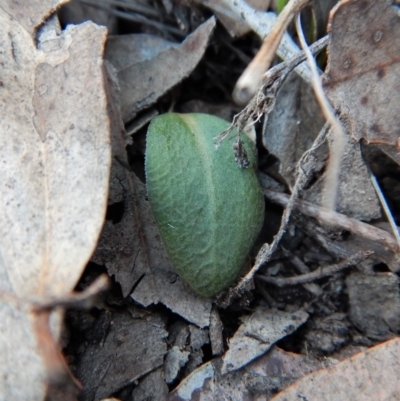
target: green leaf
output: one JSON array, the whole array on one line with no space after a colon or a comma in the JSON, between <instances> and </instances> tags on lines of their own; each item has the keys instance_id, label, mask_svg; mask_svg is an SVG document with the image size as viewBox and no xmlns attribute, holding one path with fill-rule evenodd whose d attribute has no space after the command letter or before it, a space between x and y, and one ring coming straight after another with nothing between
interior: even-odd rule
<instances>
[{"instance_id":1,"label":"green leaf","mask_svg":"<svg viewBox=\"0 0 400 401\"><path fill-rule=\"evenodd\" d=\"M216 295L233 282L237 277L253 244L259 233L263 222L264 208L264 200L255 171L256 162L253 143L244 134L242 139L250 164L247 169L240 169L236 164L231 140L225 139L217 150L214 145L214 138L229 127L229 123L219 118L204 114L183 114L167 113L152 120L147 134L146 173L148 197L170 259L176 270L190 285L197 293L209 297Z\"/></svg>"}]
</instances>

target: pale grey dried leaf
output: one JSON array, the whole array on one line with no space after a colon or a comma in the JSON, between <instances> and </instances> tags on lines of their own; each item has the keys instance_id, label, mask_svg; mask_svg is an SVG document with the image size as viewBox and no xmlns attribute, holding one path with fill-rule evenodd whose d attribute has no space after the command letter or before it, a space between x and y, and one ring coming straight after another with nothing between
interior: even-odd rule
<instances>
[{"instance_id":1,"label":"pale grey dried leaf","mask_svg":"<svg viewBox=\"0 0 400 401\"><path fill-rule=\"evenodd\" d=\"M100 336L99 340L89 344L80 357L74 371L85 387L81 395L82 400L100 399L109 396L124 386L133 382L163 365L164 357L167 351L165 340L167 336L163 319L155 313L145 317L135 319L124 313L115 313L104 332L104 336Z\"/></svg>"},{"instance_id":2,"label":"pale grey dried leaf","mask_svg":"<svg viewBox=\"0 0 400 401\"><path fill-rule=\"evenodd\" d=\"M297 164L304 152L310 148L323 126L325 121L315 97L312 87L303 81L296 73L292 72L288 77L277 94L275 106L273 110L269 115L266 123L263 129L263 143L267 150L279 159L280 163L279 168L280 173L291 187L293 186L296 178L296 168ZM320 165L319 170L324 166L327 150L326 146L321 146L317 151Z\"/></svg>"},{"instance_id":3,"label":"pale grey dried leaf","mask_svg":"<svg viewBox=\"0 0 400 401\"><path fill-rule=\"evenodd\" d=\"M354 273L346 278L346 282L348 290L350 308L349 311L349 318L356 327L368 337L377 340L385 340L390 338L397 334L400 330L400 304L399 293L399 280L397 276L391 273L378 273L374 276L358 273Z\"/></svg>"},{"instance_id":4,"label":"pale grey dried leaf","mask_svg":"<svg viewBox=\"0 0 400 401\"><path fill-rule=\"evenodd\" d=\"M222 358L223 360L223 365L220 373L225 374L234 371L244 366L267 351L275 342L286 336L294 331L307 320L308 314L303 311L298 311L293 313L289 313L278 310L259 307L253 314L246 318L245 322L241 325L233 337L229 341L229 349Z\"/></svg>"},{"instance_id":5,"label":"pale grey dried leaf","mask_svg":"<svg viewBox=\"0 0 400 401\"><path fill-rule=\"evenodd\" d=\"M308 331L305 336L307 342L307 346L310 351L316 351L317 355L330 355L343 347L350 342L350 333L349 329L351 325L347 319L345 313L334 313L327 316L319 317L315 318L308 327Z\"/></svg>"},{"instance_id":6,"label":"pale grey dried leaf","mask_svg":"<svg viewBox=\"0 0 400 401\"><path fill-rule=\"evenodd\" d=\"M164 366L164 373L165 379L167 384L171 384L176 378L179 372L184 365L188 362L189 358L190 352L177 346L173 346L169 351L165 359Z\"/></svg>"},{"instance_id":7,"label":"pale grey dried leaf","mask_svg":"<svg viewBox=\"0 0 400 401\"><path fill-rule=\"evenodd\" d=\"M0 381L0 399L4 400L13 399L23 401L43 400L46 393L46 365L37 347L37 343L34 332L32 334L33 321L35 317L27 308L21 307L11 302L4 302L0 302L0 330L1 334L0 345L0 359L1 365L0 370L1 374ZM23 387L20 383L24 383Z\"/></svg>"},{"instance_id":8,"label":"pale grey dried leaf","mask_svg":"<svg viewBox=\"0 0 400 401\"><path fill-rule=\"evenodd\" d=\"M192 351L190 355L189 360L185 366L182 373L183 376L186 377L194 371L201 365L203 364L204 356L202 349L200 349L196 351Z\"/></svg>"},{"instance_id":9,"label":"pale grey dried leaf","mask_svg":"<svg viewBox=\"0 0 400 401\"><path fill-rule=\"evenodd\" d=\"M183 280L173 271L168 261L168 265L163 265L159 266L154 264L135 288L131 296L136 301L144 306L148 306L153 303L161 302L174 312L180 315L190 322L202 328L209 326L211 309L212 304L210 300L200 296L193 292ZM159 237L157 247L163 248Z\"/></svg>"},{"instance_id":10,"label":"pale grey dried leaf","mask_svg":"<svg viewBox=\"0 0 400 401\"><path fill-rule=\"evenodd\" d=\"M179 47L170 47L160 52L154 57L139 63L135 62L131 65L127 65L118 71L118 75L121 89L120 100L122 117L125 122L130 120L139 111L151 105L162 95L190 74L202 57L207 46L208 42L216 23L215 18L211 18L201 25L190 35L185 40Z\"/></svg>"},{"instance_id":11,"label":"pale grey dried leaf","mask_svg":"<svg viewBox=\"0 0 400 401\"><path fill-rule=\"evenodd\" d=\"M302 355L298 355L273 347L269 352L239 370L224 375L220 374L222 363L221 358L217 358L201 366L189 376L173 391L167 397L168 401L191 401L198 398L202 401L241 401L245 400L252 401L267 401L276 393L303 376L328 365L325 360L321 361Z\"/></svg>"},{"instance_id":12,"label":"pale grey dried leaf","mask_svg":"<svg viewBox=\"0 0 400 401\"><path fill-rule=\"evenodd\" d=\"M103 84L102 56L106 33L105 29L90 23L75 27L70 27L58 35L53 18L50 29L42 29L37 44L33 35L35 29L59 2L31 2L25 7L13 8L17 3L6 2L0 10L0 47L5 50L0 53L0 73L1 77L0 96L0 158L3 168L0 177L0 234L2 238L0 249L0 275L1 291L21 299L65 296L73 290L96 244L105 212L110 162L109 126L106 95ZM8 350L0 353L0 393L8 399L23 399L38 400L44 397L45 378L51 365L43 352L42 346L52 349L56 346L51 336L44 338L36 330L36 326L44 314L38 313L14 321L21 313L11 305L7 308L2 308L0 321L6 320L10 313L15 319L1 337L0 348ZM11 355L24 361L31 360L21 369L17 368L19 362L2 361ZM53 336L57 338L61 322L54 320ZM18 331L21 324L23 339L13 334ZM16 398L13 391L21 392ZM37 340L36 349L31 345ZM9 16L4 10L14 13Z\"/></svg>"},{"instance_id":13,"label":"pale grey dried leaf","mask_svg":"<svg viewBox=\"0 0 400 401\"><path fill-rule=\"evenodd\" d=\"M192 0L210 9L214 12L222 12L226 14L231 14L240 16L246 24L255 33L256 33L262 41L270 32L277 19L276 13L271 11L267 12L256 10L250 6L243 0L218 0L218 4L215 0ZM277 51L278 56L285 60L290 58L299 51L297 46L289 34L285 33L283 36ZM302 63L295 68L295 69L304 79L307 82L311 83L311 75L307 63Z\"/></svg>"},{"instance_id":14,"label":"pale grey dried leaf","mask_svg":"<svg viewBox=\"0 0 400 401\"><path fill-rule=\"evenodd\" d=\"M144 377L134 389L132 392L132 400L139 401L160 400L165 400L167 395L169 391L168 386L166 385L162 368L157 369Z\"/></svg>"},{"instance_id":15,"label":"pale grey dried leaf","mask_svg":"<svg viewBox=\"0 0 400 401\"><path fill-rule=\"evenodd\" d=\"M160 37L148 34L126 34L128 35L109 36L107 40L105 54L105 58L120 72L124 69L128 69L134 65L142 62L151 60L158 56L159 53L170 48L174 48L179 47L179 44L168 41Z\"/></svg>"},{"instance_id":16,"label":"pale grey dried leaf","mask_svg":"<svg viewBox=\"0 0 400 401\"><path fill-rule=\"evenodd\" d=\"M214 305L211 312L209 333L212 352L213 356L221 355L224 351L224 345L222 332L223 328L223 325L219 315L218 310Z\"/></svg>"},{"instance_id":17,"label":"pale grey dried leaf","mask_svg":"<svg viewBox=\"0 0 400 401\"><path fill-rule=\"evenodd\" d=\"M202 347L210 342L209 341L208 329L201 329L194 325L185 322L181 320L176 320L169 328L168 344L171 344L175 350L168 351L173 355L167 357L166 363L168 363L168 368L165 364L165 376L168 383L172 383L178 373L180 377L189 375L193 371L200 365L202 364L204 355L202 351Z\"/></svg>"},{"instance_id":18,"label":"pale grey dried leaf","mask_svg":"<svg viewBox=\"0 0 400 401\"><path fill-rule=\"evenodd\" d=\"M360 144L351 140L350 136L346 134L347 143L343 154L341 158L340 169L338 176L338 187L336 190L336 211L351 217L361 220L367 221L381 217L380 204L370 178L369 172L364 160L361 155ZM320 204L324 187L325 173L316 182L312 187L305 192L304 199L315 204ZM335 137L329 138L329 145L334 147Z\"/></svg>"},{"instance_id":19,"label":"pale grey dried leaf","mask_svg":"<svg viewBox=\"0 0 400 401\"><path fill-rule=\"evenodd\" d=\"M194 393L203 394L201 400L206 401L209 399L204 387L207 386L208 390L209 382L214 383L215 373L214 362L210 361L201 366L192 373L183 381L179 385L176 389L167 396L167 401L192 401Z\"/></svg>"},{"instance_id":20,"label":"pale grey dried leaf","mask_svg":"<svg viewBox=\"0 0 400 401\"><path fill-rule=\"evenodd\" d=\"M204 345L209 343L210 342L209 337L209 331L206 329L202 329L197 327L193 325L189 325L190 337L190 346L191 350L196 351L200 350Z\"/></svg>"},{"instance_id":21,"label":"pale grey dried leaf","mask_svg":"<svg viewBox=\"0 0 400 401\"><path fill-rule=\"evenodd\" d=\"M169 344L179 346L177 347L183 348L187 345L190 339L189 336L190 335L189 328L189 324L185 322L182 320L177 320L177 321L173 323L169 326L168 331L169 331L168 342Z\"/></svg>"},{"instance_id":22,"label":"pale grey dried leaf","mask_svg":"<svg viewBox=\"0 0 400 401\"><path fill-rule=\"evenodd\" d=\"M304 152L310 148L314 140L322 128L324 121L311 87L299 78L296 74L292 73L278 93L275 108L269 116L263 131L263 142L265 147L280 160L279 172L285 179L291 188L294 184L297 171L297 164ZM336 205L337 211L362 220L370 220L380 217L380 208L378 199L369 177L368 171L357 144L348 138L346 149L341 161L339 175L339 184L336 190L337 196ZM305 199L316 204L320 204L324 183L325 176L321 176L313 186L306 191ZM325 164L325 159L329 156L325 144L314 151L315 159L312 167L315 175L321 172ZM335 138L330 141L330 147Z\"/></svg>"},{"instance_id":23,"label":"pale grey dried leaf","mask_svg":"<svg viewBox=\"0 0 400 401\"><path fill-rule=\"evenodd\" d=\"M26 30L29 35L33 37L36 29L62 5L66 3L69 0L51 0L35 1L23 2L23 6L20 1L10 0L2 0L0 8L3 10L4 14L8 14L12 19L16 21Z\"/></svg>"},{"instance_id":24,"label":"pale grey dried leaf","mask_svg":"<svg viewBox=\"0 0 400 401\"><path fill-rule=\"evenodd\" d=\"M250 32L250 28L243 19L239 13L232 13L229 9L225 8L225 1L215 0L213 2L212 8L220 22L221 22L232 37L239 37L244 35ZM246 3L254 9L261 11L266 11L270 5L270 1L262 0L245 0Z\"/></svg>"},{"instance_id":25,"label":"pale grey dried leaf","mask_svg":"<svg viewBox=\"0 0 400 401\"><path fill-rule=\"evenodd\" d=\"M3 45L9 49L14 48L14 57L3 53L2 85L0 97L2 105L2 118L0 123L1 159L6 168L0 178L2 211L0 234L3 238L1 248L1 270L7 272L7 280L2 283L3 287L18 294L59 296L72 290L95 246L103 221L110 163L109 128L101 64L101 55L105 37L105 30L90 23L68 29L59 37L54 38L46 51L37 51L25 31L2 15ZM10 38L6 30L12 30L15 35ZM84 51L86 58L81 58Z\"/></svg>"}]
</instances>

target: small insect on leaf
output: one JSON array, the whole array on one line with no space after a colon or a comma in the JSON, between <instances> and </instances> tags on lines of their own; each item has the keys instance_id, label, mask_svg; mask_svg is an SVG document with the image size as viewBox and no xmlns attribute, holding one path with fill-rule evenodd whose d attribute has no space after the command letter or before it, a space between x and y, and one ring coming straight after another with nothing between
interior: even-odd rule
<instances>
[{"instance_id":1,"label":"small insect on leaf","mask_svg":"<svg viewBox=\"0 0 400 401\"><path fill-rule=\"evenodd\" d=\"M245 149L244 145L240 138L239 138L233 143L233 148L235 156L235 160L237 164L240 168L246 168L248 167L250 163L248 159L247 153Z\"/></svg>"},{"instance_id":2,"label":"small insect on leaf","mask_svg":"<svg viewBox=\"0 0 400 401\"><path fill-rule=\"evenodd\" d=\"M225 139L217 150L214 145L214 138L229 127L229 123L219 118L204 114L185 114L167 113L152 120L147 134L146 173L148 197L165 246L171 261L177 271L197 293L209 297L215 296L233 282L237 277L253 244L259 233L263 222L264 208L264 200L255 171L256 161L253 142L245 135L241 138L235 156L230 142ZM239 168L235 160L239 157L247 162L248 168Z\"/></svg>"}]
</instances>

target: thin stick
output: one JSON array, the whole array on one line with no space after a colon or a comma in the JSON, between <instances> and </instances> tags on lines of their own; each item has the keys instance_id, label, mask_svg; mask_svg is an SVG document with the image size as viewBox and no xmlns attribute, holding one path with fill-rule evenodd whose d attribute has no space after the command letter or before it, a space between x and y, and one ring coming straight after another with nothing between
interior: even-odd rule
<instances>
[{"instance_id":1,"label":"thin stick","mask_svg":"<svg viewBox=\"0 0 400 401\"><path fill-rule=\"evenodd\" d=\"M400 237L398 228L395 222L389 207L378 183L375 176L373 175L371 171L369 171L370 177L375 190L380 201L382 207L384 211L390 225L393 233L396 239L398 246L399 250L400 248Z\"/></svg>"},{"instance_id":2,"label":"thin stick","mask_svg":"<svg viewBox=\"0 0 400 401\"><path fill-rule=\"evenodd\" d=\"M284 61L269 69L263 76L263 86L273 77L284 70L290 72L299 64L306 60L307 56L305 50L301 50L290 58ZM318 54L322 49L326 47L329 41L329 36L325 36L315 42L309 47L309 51L314 55Z\"/></svg>"},{"instance_id":3,"label":"thin stick","mask_svg":"<svg viewBox=\"0 0 400 401\"><path fill-rule=\"evenodd\" d=\"M315 218L319 221L329 226L344 229L360 236L379 243L389 248L396 253L399 252L399 247L396 240L393 235L385 231L347 216L302 200L296 200L294 203L294 207L306 215ZM262 190L267 199L284 207L289 204L290 200L289 196L285 194L265 189Z\"/></svg>"},{"instance_id":4,"label":"thin stick","mask_svg":"<svg viewBox=\"0 0 400 401\"><path fill-rule=\"evenodd\" d=\"M290 261L301 274L308 274L311 272L307 265L296 255L281 246L282 251L284 256L290 258ZM314 295L316 296L320 296L323 292L323 291L319 285L315 283L305 283L304 282L303 287Z\"/></svg>"},{"instance_id":5,"label":"thin stick","mask_svg":"<svg viewBox=\"0 0 400 401\"><path fill-rule=\"evenodd\" d=\"M269 68L275 56L276 52L288 25L302 8L309 3L310 0L290 0L279 15L277 20L265 40L259 51L251 63L247 67L237 82L233 94L233 98L237 104L243 105L247 103L254 95L261 84L263 75Z\"/></svg>"},{"instance_id":6,"label":"thin stick","mask_svg":"<svg viewBox=\"0 0 400 401\"><path fill-rule=\"evenodd\" d=\"M293 285L302 284L319 279L324 277L333 275L337 273L346 268L356 265L367 258L373 254L373 252L368 250L369 251L361 251L340 263L324 267L319 268L315 271L297 276L285 278L279 277L274 277L262 275L255 276L262 281L276 285L280 287L285 286Z\"/></svg>"},{"instance_id":7,"label":"thin stick","mask_svg":"<svg viewBox=\"0 0 400 401\"><path fill-rule=\"evenodd\" d=\"M334 210L336 201L336 195L338 184L339 169L342 156L344 152L347 141L340 121L336 117L334 111L324 93L321 80L313 57L306 42L301 25L301 17L299 13L296 20L296 27L301 46L306 54L308 63L311 71L313 88L322 112L325 118L332 128L334 136L334 144L330 148L330 157L328 163L324 185L322 204L325 207Z\"/></svg>"}]
</instances>

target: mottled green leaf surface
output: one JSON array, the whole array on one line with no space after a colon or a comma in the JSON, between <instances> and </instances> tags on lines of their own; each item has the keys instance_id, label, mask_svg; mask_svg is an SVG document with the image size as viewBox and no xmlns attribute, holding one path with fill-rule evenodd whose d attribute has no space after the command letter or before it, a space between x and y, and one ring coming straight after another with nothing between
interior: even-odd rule
<instances>
[{"instance_id":1,"label":"mottled green leaf surface","mask_svg":"<svg viewBox=\"0 0 400 401\"><path fill-rule=\"evenodd\" d=\"M148 197L170 259L177 271L191 286L198 293L205 296L214 296L233 282L236 278L263 224L264 202L260 187L255 172L255 156L252 142L243 134L243 139L250 162L249 168L243 169L238 168L232 148L232 141L226 139L216 151L213 138L230 126L228 122L213 116L202 114L182 114L168 113L155 118L151 122L147 137L146 170Z\"/></svg>"}]
</instances>

